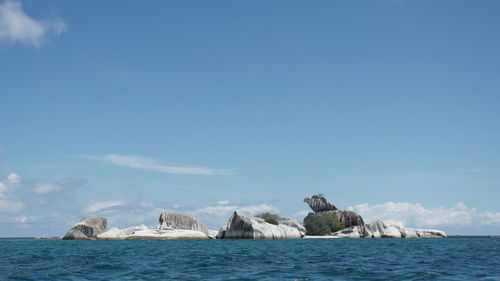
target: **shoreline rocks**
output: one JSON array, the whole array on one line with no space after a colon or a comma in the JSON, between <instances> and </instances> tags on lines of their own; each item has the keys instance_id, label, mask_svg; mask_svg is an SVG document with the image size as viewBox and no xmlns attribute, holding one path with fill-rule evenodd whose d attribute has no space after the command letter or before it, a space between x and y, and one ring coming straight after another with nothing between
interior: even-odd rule
<instances>
[{"instance_id":1,"label":"shoreline rocks","mask_svg":"<svg viewBox=\"0 0 500 281\"><path fill-rule=\"evenodd\" d=\"M423 229L407 228L400 224L394 224L388 221L377 221L360 226L349 227L331 234L329 236L333 238L446 238L447 236L444 231L429 229Z\"/></svg>"},{"instance_id":2,"label":"shoreline rocks","mask_svg":"<svg viewBox=\"0 0 500 281\"><path fill-rule=\"evenodd\" d=\"M227 224L218 231L210 230L197 219L186 215L168 211L162 213L159 217L159 224L155 229L151 229L144 225L140 225L123 229L115 228L107 229L107 220L101 217L91 216L83 218L78 222L66 233L62 239L69 240L110 240L143 239L279 239L302 238L443 238L448 237L444 231L429 229L406 228L402 224L391 221L377 221L369 223L365 223L362 217L355 212L348 210L339 210L319 194L312 197L303 199L314 212L310 212L304 219L304 224L292 219L281 219L268 222L261 218L252 216L236 211L230 217ZM316 218L308 224L309 230L314 229L311 233L322 234L329 234L316 236L306 235L307 231L305 225L312 218ZM40 237L40 239L47 239L47 237ZM326 218L317 218L324 215ZM318 224L321 228L317 228Z\"/></svg>"},{"instance_id":3,"label":"shoreline rocks","mask_svg":"<svg viewBox=\"0 0 500 281\"><path fill-rule=\"evenodd\" d=\"M300 238L304 236L306 230L297 222L292 220L280 221L278 225L268 223L263 219L247 215L236 210L229 219L227 225L220 230L217 236L217 239L279 239Z\"/></svg>"},{"instance_id":4,"label":"shoreline rocks","mask_svg":"<svg viewBox=\"0 0 500 281\"><path fill-rule=\"evenodd\" d=\"M197 231L203 233L207 236L211 236L210 235L208 228L195 218L185 215L173 212L168 212L168 211L161 214L159 218L159 230L171 230L175 229L180 230L188 230Z\"/></svg>"},{"instance_id":5,"label":"shoreline rocks","mask_svg":"<svg viewBox=\"0 0 500 281\"><path fill-rule=\"evenodd\" d=\"M107 227L107 221L105 218L93 216L89 216L82 219L78 222L64 235L63 239L68 240L79 240L94 239L100 234L106 231Z\"/></svg>"},{"instance_id":6,"label":"shoreline rocks","mask_svg":"<svg viewBox=\"0 0 500 281\"><path fill-rule=\"evenodd\" d=\"M369 223L365 223L361 216L353 211L347 210L342 211L337 209L334 205L329 203L323 196L315 196L303 199L315 213L310 212L304 219L304 224L307 224L307 221L316 216L326 216L334 214L339 222L343 224L345 228L324 236L326 238L443 238L447 237L443 231L430 229L424 229L406 228L400 223L392 221L377 221ZM307 238L313 238L308 236Z\"/></svg>"}]
</instances>

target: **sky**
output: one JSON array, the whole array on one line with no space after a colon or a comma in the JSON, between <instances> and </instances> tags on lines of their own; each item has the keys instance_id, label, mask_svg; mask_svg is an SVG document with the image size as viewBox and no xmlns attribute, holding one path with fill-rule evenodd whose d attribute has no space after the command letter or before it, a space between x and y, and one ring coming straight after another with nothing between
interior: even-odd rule
<instances>
[{"instance_id":1,"label":"sky","mask_svg":"<svg viewBox=\"0 0 500 281\"><path fill-rule=\"evenodd\" d=\"M319 192L339 208L358 211L366 221L381 219L401 220L406 226L439 229L451 234L500 234L500 32L499 1L426 0L304 1L286 0L226 1L134 1L0 0L0 237L27 236L61 236L78 220L89 215L106 216L110 227L125 227L141 224L154 227L161 212L168 210L194 216L214 230L224 225L235 209L250 214L269 212L300 220L310 211L302 199Z\"/></svg>"}]
</instances>

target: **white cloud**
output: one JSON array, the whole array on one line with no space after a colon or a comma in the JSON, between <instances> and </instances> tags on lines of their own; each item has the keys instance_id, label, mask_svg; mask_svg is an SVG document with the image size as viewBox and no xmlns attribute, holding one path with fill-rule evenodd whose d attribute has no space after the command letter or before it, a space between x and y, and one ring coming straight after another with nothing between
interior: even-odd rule
<instances>
[{"instance_id":1,"label":"white cloud","mask_svg":"<svg viewBox=\"0 0 500 281\"><path fill-rule=\"evenodd\" d=\"M253 215L260 213L266 212L277 213L279 212L279 209L273 206L266 204L261 204L259 205L253 205L243 206L238 209L239 211Z\"/></svg>"},{"instance_id":2,"label":"white cloud","mask_svg":"<svg viewBox=\"0 0 500 281\"><path fill-rule=\"evenodd\" d=\"M293 218L299 221L303 221L303 220L310 212L314 212L311 210L303 210L305 211L300 211L295 213L295 214L292 215L292 219Z\"/></svg>"},{"instance_id":3,"label":"white cloud","mask_svg":"<svg viewBox=\"0 0 500 281\"><path fill-rule=\"evenodd\" d=\"M418 203L398 202L385 202L387 203L371 205L366 203L347 208L359 213L366 222L377 220L395 220L403 222L405 225L415 227L440 227L451 226L455 227L460 226L472 226L500 224L500 213L485 212L481 212L474 208L470 208L460 202L451 207L443 207L427 208Z\"/></svg>"},{"instance_id":4,"label":"white cloud","mask_svg":"<svg viewBox=\"0 0 500 281\"><path fill-rule=\"evenodd\" d=\"M228 205L229 203L229 201L228 200L224 200L222 201L218 201L217 204L220 205Z\"/></svg>"},{"instance_id":5,"label":"white cloud","mask_svg":"<svg viewBox=\"0 0 500 281\"><path fill-rule=\"evenodd\" d=\"M95 159L116 165L137 169L152 171L164 173L177 174L204 175L234 175L230 171L222 170L216 170L208 168L202 167L180 166L166 165L158 163L156 160L150 158L139 156L122 155L112 154L106 154L108 155L96 156L83 156L86 158Z\"/></svg>"},{"instance_id":6,"label":"white cloud","mask_svg":"<svg viewBox=\"0 0 500 281\"><path fill-rule=\"evenodd\" d=\"M7 177L7 184L13 185L18 184L21 182L21 177L18 175L14 173L10 173Z\"/></svg>"},{"instance_id":7,"label":"white cloud","mask_svg":"<svg viewBox=\"0 0 500 281\"><path fill-rule=\"evenodd\" d=\"M8 0L0 4L0 41L5 41L13 43L19 42L25 45L30 46L39 47L48 41L47 37L50 33L58 35L67 30L65 22L60 18L56 17L44 20L37 20L24 13L21 3L17 1Z\"/></svg>"},{"instance_id":8,"label":"white cloud","mask_svg":"<svg viewBox=\"0 0 500 281\"><path fill-rule=\"evenodd\" d=\"M102 201L98 202L95 202L86 207L83 212L86 213L95 213L108 209L120 206L124 206L126 204L122 201Z\"/></svg>"},{"instance_id":9,"label":"white cloud","mask_svg":"<svg viewBox=\"0 0 500 281\"><path fill-rule=\"evenodd\" d=\"M101 201L90 204L83 210L83 214L88 215L96 215L104 217L108 220L108 228L113 227L128 227L140 224L145 224L151 227L155 227L158 223L158 219L161 213L165 211L165 208L160 208L149 202L132 200L134 201L124 200L113 200L109 201Z\"/></svg>"},{"instance_id":10,"label":"white cloud","mask_svg":"<svg viewBox=\"0 0 500 281\"><path fill-rule=\"evenodd\" d=\"M33 190L35 193L42 194L54 192L62 190L62 186L56 184L48 183L40 183L36 184Z\"/></svg>"},{"instance_id":11,"label":"white cloud","mask_svg":"<svg viewBox=\"0 0 500 281\"><path fill-rule=\"evenodd\" d=\"M24 204L16 199L16 198L9 194L10 192L21 184L21 177L14 173L10 173L3 182L0 182L0 213L13 213L21 211L24 207Z\"/></svg>"}]
</instances>

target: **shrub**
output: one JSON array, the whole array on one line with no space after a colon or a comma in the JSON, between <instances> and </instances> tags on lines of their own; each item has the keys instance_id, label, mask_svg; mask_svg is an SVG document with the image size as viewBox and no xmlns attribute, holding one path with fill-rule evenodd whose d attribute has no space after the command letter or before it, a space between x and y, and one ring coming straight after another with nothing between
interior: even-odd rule
<instances>
[{"instance_id":1,"label":"shrub","mask_svg":"<svg viewBox=\"0 0 500 281\"><path fill-rule=\"evenodd\" d=\"M264 212L266 213L262 213L255 216L263 219L268 223L272 224L277 225L279 224L280 216L276 214L272 214L268 212Z\"/></svg>"},{"instance_id":2,"label":"shrub","mask_svg":"<svg viewBox=\"0 0 500 281\"><path fill-rule=\"evenodd\" d=\"M317 236L326 235L344 229L345 225L339 221L335 213L328 213L330 214L318 215L308 217L304 220L304 224L306 229L306 235L313 235Z\"/></svg>"},{"instance_id":3,"label":"shrub","mask_svg":"<svg viewBox=\"0 0 500 281\"><path fill-rule=\"evenodd\" d=\"M324 198L324 194L322 193L318 193L320 194L316 194L312 195L312 198L315 199L320 199Z\"/></svg>"}]
</instances>

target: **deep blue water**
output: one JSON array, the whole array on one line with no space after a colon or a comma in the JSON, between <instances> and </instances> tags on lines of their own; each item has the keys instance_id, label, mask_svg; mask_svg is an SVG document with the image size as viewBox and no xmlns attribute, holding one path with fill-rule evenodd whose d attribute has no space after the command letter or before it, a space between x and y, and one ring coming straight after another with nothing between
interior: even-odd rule
<instances>
[{"instance_id":1,"label":"deep blue water","mask_svg":"<svg viewBox=\"0 0 500 281\"><path fill-rule=\"evenodd\" d=\"M500 239L482 238L449 238L445 239L302 239L280 240L159 240L125 241L76 241L21 239L0 239L0 280L163 280L167 279L192 280L380 280L500 280Z\"/></svg>"}]
</instances>

